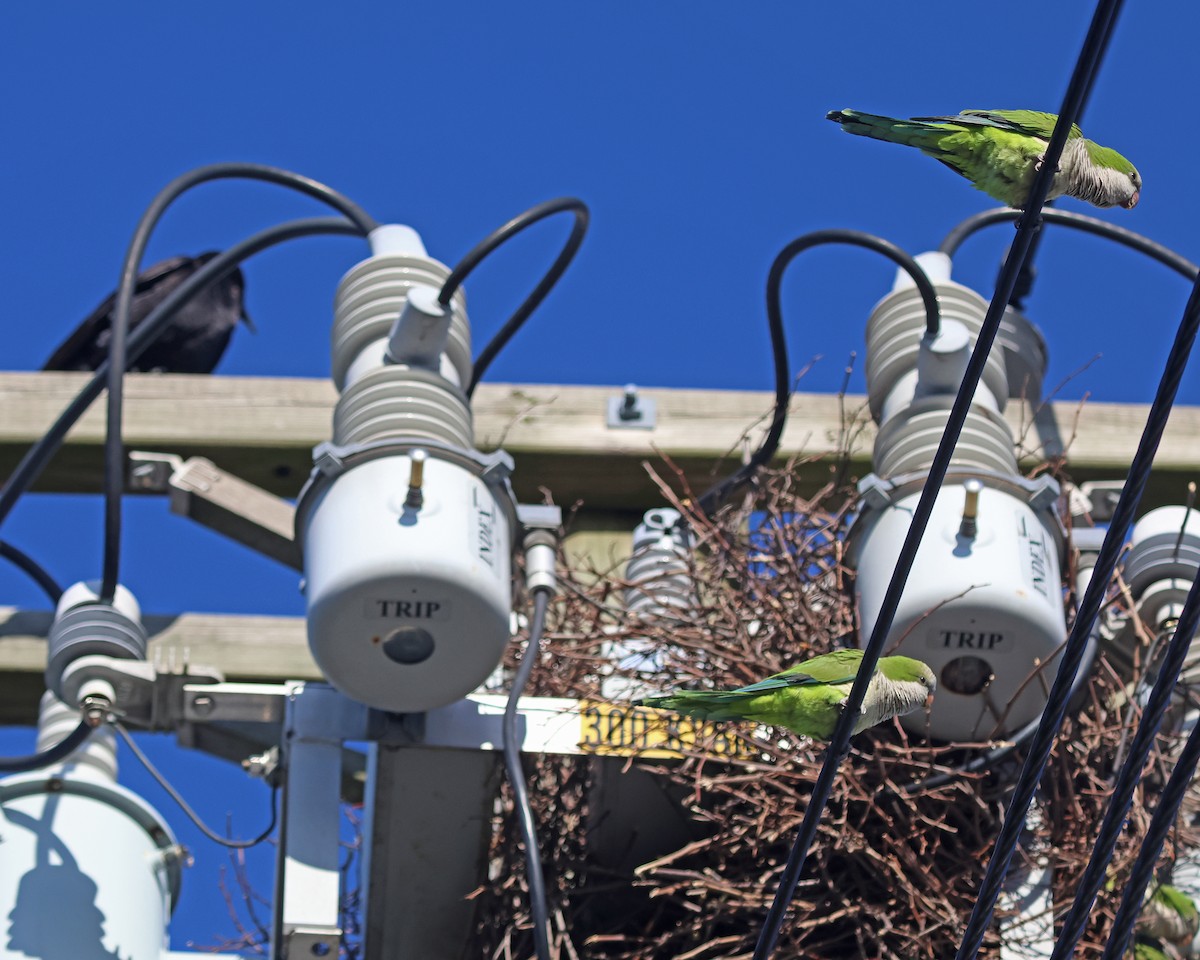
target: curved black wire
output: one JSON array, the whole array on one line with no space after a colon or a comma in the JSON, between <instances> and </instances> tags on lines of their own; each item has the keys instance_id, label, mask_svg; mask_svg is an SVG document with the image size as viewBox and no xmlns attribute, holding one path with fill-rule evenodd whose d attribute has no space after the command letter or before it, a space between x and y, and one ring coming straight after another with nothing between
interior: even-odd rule
<instances>
[{"instance_id":1,"label":"curved black wire","mask_svg":"<svg viewBox=\"0 0 1200 960\"><path fill-rule=\"evenodd\" d=\"M524 845L536 955L539 960L550 960L549 911L536 828L520 758L521 744L517 728L518 702L537 660L551 592L544 587L534 592L534 608L528 643L512 685L504 713L502 731L505 768L514 797L515 808Z\"/></svg>"},{"instance_id":2,"label":"curved black wire","mask_svg":"<svg viewBox=\"0 0 1200 960\"><path fill-rule=\"evenodd\" d=\"M786 424L791 385L788 354L782 316L781 297L782 278L787 267L796 256L814 246L833 243L861 246L884 255L901 267L913 280L922 298L926 312L926 330L928 335L936 337L940 328L940 316L936 290L923 269L906 251L881 238L861 231L842 229L814 231L790 242L776 257L769 271L766 290L766 303L773 358L775 398L772 423L758 449L734 474L715 485L698 498L698 505L707 513L711 513L731 494L751 479L760 467L769 462L777 450Z\"/></svg>"},{"instance_id":3,"label":"curved black wire","mask_svg":"<svg viewBox=\"0 0 1200 960\"><path fill-rule=\"evenodd\" d=\"M1126 816L1132 804L1135 789L1142 776L1145 764L1174 691L1175 685L1200 623L1200 575L1193 582L1159 669L1159 673L1129 747L1129 752L1118 772L1091 855L1076 888L1075 900L1061 922L1059 935L1050 960L1063 960L1070 955L1085 929L1095 897L1104 881L1114 848L1124 828Z\"/></svg>"},{"instance_id":4,"label":"curved black wire","mask_svg":"<svg viewBox=\"0 0 1200 960\"><path fill-rule=\"evenodd\" d=\"M1130 875L1125 884L1124 892L1113 922L1102 960L1117 960L1126 956L1126 949L1143 906L1145 893L1166 838L1175 825L1178 811L1191 785L1200 755L1200 724L1196 724L1178 757L1175 766L1161 794Z\"/></svg>"},{"instance_id":5,"label":"curved black wire","mask_svg":"<svg viewBox=\"0 0 1200 960\"><path fill-rule=\"evenodd\" d=\"M1072 212L1045 208L1042 212L1043 220L1107 238L1144 254L1192 281L1200 274L1200 267L1168 248L1138 233L1096 218ZM947 234L939 247L940 252L953 257L966 239L983 228L999 223L1015 220L1021 212L1006 208L997 208L976 214L960 223Z\"/></svg>"},{"instance_id":6,"label":"curved black wire","mask_svg":"<svg viewBox=\"0 0 1200 960\"><path fill-rule=\"evenodd\" d=\"M21 773L43 768L62 761L85 742L94 728L83 719L76 728L55 745L37 754L14 757L0 758L0 773Z\"/></svg>"},{"instance_id":7,"label":"curved black wire","mask_svg":"<svg viewBox=\"0 0 1200 960\"><path fill-rule=\"evenodd\" d=\"M136 743L126 728L117 719L110 719L110 723L122 738L133 754L152 777L164 790L206 838L224 847L232 849L246 849L256 846L268 838L275 829L278 817L278 805L276 801L277 789L272 788L271 809L271 817L267 828L254 838L246 840L234 840L222 837L206 825L189 805L178 791L154 765Z\"/></svg>"},{"instance_id":8,"label":"curved black wire","mask_svg":"<svg viewBox=\"0 0 1200 960\"><path fill-rule=\"evenodd\" d=\"M242 262L255 254L285 241L310 236L327 234L361 236L361 228L342 218L307 218L286 222L266 229L228 248L193 274L155 308L130 336L126 356L126 364L134 363L169 322L177 310L200 289L232 272ZM97 368L90 380L37 442L26 453L0 489L0 525L6 519L20 498L33 484L58 450L67 434L105 387L110 363L106 361Z\"/></svg>"},{"instance_id":9,"label":"curved black wire","mask_svg":"<svg viewBox=\"0 0 1200 960\"><path fill-rule=\"evenodd\" d=\"M848 751L853 728L859 718L866 689L875 670L957 441L1015 283L1041 221L1040 216L1073 121L1097 64L1096 57L1111 21L1112 8L1121 0L1100 0L1053 132L1030 191L1027 206L1021 216L944 431L908 530L856 677L834 731L773 902L756 945L754 960L765 960L774 949L840 763ZM1022 806L1013 797L956 960L974 958L987 928L1045 758L1032 777L1026 777L1043 731L1040 727L1022 773L1022 780L1032 780ZM1070 637L1041 723L1050 730L1050 742L1065 710L1065 691L1069 689L1083 651L1082 640L1072 647ZM1099 603L1089 617L1078 616L1071 638L1089 635ZM1089 593L1097 593L1112 573L1098 562ZM1064 702L1051 709L1056 690ZM1128 485L1121 500L1132 499Z\"/></svg>"},{"instance_id":10,"label":"curved black wire","mask_svg":"<svg viewBox=\"0 0 1200 960\"><path fill-rule=\"evenodd\" d=\"M586 234L590 215L586 204L578 198L565 197L546 201L531 208L500 227L469 251L454 267L442 286L437 301L444 307L448 307L454 294L465 279L484 258L513 236L543 219L560 212L573 212L575 217L571 232L559 255L531 293L481 351L474 362L471 380L465 392L470 398L483 375L496 356L540 304L561 277L575 256Z\"/></svg>"},{"instance_id":11,"label":"curved black wire","mask_svg":"<svg viewBox=\"0 0 1200 960\"><path fill-rule=\"evenodd\" d=\"M120 560L121 500L124 492L126 468L122 438L123 380L127 364L127 341L130 312L139 266L153 229L170 204L185 192L202 183L231 178L259 180L286 186L319 200L340 211L366 235L379 225L357 205L329 187L310 178L278 168L253 163L218 163L189 171L167 184L155 197L140 218L123 262L112 318L110 335L104 478L104 531L103 568L100 595L101 603L111 603L116 590Z\"/></svg>"},{"instance_id":12,"label":"curved black wire","mask_svg":"<svg viewBox=\"0 0 1200 960\"><path fill-rule=\"evenodd\" d=\"M46 594L53 605L57 606L63 592L62 588L48 571L22 550L5 541L0 540L0 558L7 559L29 576Z\"/></svg>"}]
</instances>

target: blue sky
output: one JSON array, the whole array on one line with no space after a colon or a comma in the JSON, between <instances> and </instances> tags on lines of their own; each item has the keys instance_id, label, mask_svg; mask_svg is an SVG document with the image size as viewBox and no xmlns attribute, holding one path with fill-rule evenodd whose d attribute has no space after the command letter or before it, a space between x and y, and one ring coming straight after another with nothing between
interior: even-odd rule
<instances>
[{"instance_id":1,"label":"blue sky","mask_svg":"<svg viewBox=\"0 0 1200 960\"><path fill-rule=\"evenodd\" d=\"M995 204L943 167L913 151L843 135L823 114L846 107L894 115L944 114L963 108L1058 109L1090 17L1090 5L1013 1L1003 10L971 4L625 2L265 4L216 0L202 4L6 5L0 12L0 114L4 129L0 282L5 293L3 369L35 370L64 335L113 287L134 222L156 191L180 172L217 160L248 160L282 166L330 183L382 219L419 229L432 256L452 264L491 229L540 200L573 193L591 205L593 226L574 267L490 372L490 380L768 390L772 380L762 292L769 263L787 240L816 228L847 227L878 233L914 253L933 248L959 220ZM1039 279L1027 311L1049 340L1051 386L1098 356L1059 396L1148 403L1189 290L1182 278L1101 240L1051 228L1039 256ZM1087 135L1128 155L1146 181L1140 206L1098 214L1198 260L1194 224L1198 203L1191 126L1197 11L1161 2L1131 6L1123 15L1083 122ZM148 611L302 612L295 576L171 515L162 501L130 503L123 578ZM341 275L366 253L355 240L319 238L272 251L247 265L248 308L261 332L238 335L218 372L225 375L327 376L332 294ZM861 354L851 390L861 391L862 325L893 277L891 265L862 251L824 249L802 256L789 271L784 300L794 370L821 355L800 388L835 392L851 351ZM154 238L147 261L225 246L272 222L323 212L309 200L256 182L205 186L173 207ZM37 496L20 505L2 531L67 582L99 574L100 512L97 498ZM544 269L567 230L566 218L523 237L486 264L466 286L477 345L486 341ZM265 816L265 793L234 768L152 741L151 747L209 819L253 831ZM172 936L175 946L229 932L212 877L224 855L197 837L128 759L122 778L158 806L196 853ZM988 296L1012 229L999 225L967 241L954 277ZM0 567L0 602L41 608L45 601L18 576ZM1184 381L1181 402L1200 403L1200 377ZM24 750L29 734L0 736L0 750ZM1062 209L1096 212L1068 199Z\"/></svg>"}]
</instances>

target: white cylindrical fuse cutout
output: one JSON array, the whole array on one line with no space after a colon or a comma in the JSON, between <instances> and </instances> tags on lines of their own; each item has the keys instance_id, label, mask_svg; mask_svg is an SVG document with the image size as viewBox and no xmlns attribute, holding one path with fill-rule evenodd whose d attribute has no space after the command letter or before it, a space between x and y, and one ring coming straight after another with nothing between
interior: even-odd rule
<instances>
[{"instance_id":1,"label":"white cylindrical fuse cutout","mask_svg":"<svg viewBox=\"0 0 1200 960\"><path fill-rule=\"evenodd\" d=\"M407 451L359 452L332 468L319 469L303 492L297 507L297 536L304 548L309 647L329 682L350 698L377 708L397 712L419 712L454 702L478 687L495 668L508 641L511 600L511 559L515 509L505 484L492 481L483 457L431 446ZM419 496L413 496L413 456L420 465ZM507 479L506 455L493 463L502 479Z\"/></svg>"},{"instance_id":2,"label":"white cylindrical fuse cutout","mask_svg":"<svg viewBox=\"0 0 1200 960\"><path fill-rule=\"evenodd\" d=\"M1059 558L1061 547L1048 512L1032 508L1020 495L986 482L968 496L962 484L949 482L941 490L909 576L884 651L910 656L930 664L939 682L929 715L920 710L900 718L908 730L942 740L961 741L1005 736L1039 716L1058 666L1056 658L1066 636ZM921 491L901 494L882 507L865 510L852 535L852 551L858 569L856 589L862 638L870 637ZM964 507L969 505L975 516L965 519Z\"/></svg>"}]
</instances>

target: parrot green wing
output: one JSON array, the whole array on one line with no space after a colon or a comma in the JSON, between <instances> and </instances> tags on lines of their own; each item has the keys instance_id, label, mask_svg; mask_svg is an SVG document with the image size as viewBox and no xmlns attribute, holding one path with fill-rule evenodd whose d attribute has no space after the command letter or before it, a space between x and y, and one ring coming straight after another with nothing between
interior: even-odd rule
<instances>
[{"instance_id":1,"label":"parrot green wing","mask_svg":"<svg viewBox=\"0 0 1200 960\"><path fill-rule=\"evenodd\" d=\"M1058 118L1055 114L1026 110L964 110L957 116L914 118L929 122L955 123L965 126L986 126L1022 135L1035 137L1048 141L1052 134ZM1082 133L1078 125L1072 125L1070 138L1082 137Z\"/></svg>"},{"instance_id":2,"label":"parrot green wing","mask_svg":"<svg viewBox=\"0 0 1200 960\"><path fill-rule=\"evenodd\" d=\"M759 693L787 688L820 685L839 685L854 682L862 659L863 651L858 649L842 649L806 661L756 683L736 689L735 693Z\"/></svg>"}]
</instances>

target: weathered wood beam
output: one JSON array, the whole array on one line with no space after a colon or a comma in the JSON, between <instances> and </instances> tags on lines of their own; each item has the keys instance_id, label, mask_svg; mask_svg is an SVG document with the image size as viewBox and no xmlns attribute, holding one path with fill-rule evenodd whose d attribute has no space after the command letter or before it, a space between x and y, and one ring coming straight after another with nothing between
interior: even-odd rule
<instances>
[{"instance_id":1,"label":"weathered wood beam","mask_svg":"<svg viewBox=\"0 0 1200 960\"><path fill-rule=\"evenodd\" d=\"M771 405L768 393L650 388L641 392L657 401L657 424L653 430L616 430L606 427L606 401L620 392L617 387L487 384L478 389L474 404L478 445L485 449L503 445L518 462L515 484L522 500L539 500L544 487L566 508L580 499L587 510L637 512L662 503L659 492L641 464L646 460L665 472L664 455L681 469L698 492L734 465L748 431L755 443ZM218 466L276 494L294 497L310 468L312 446L328 438L335 388L326 380L137 374L128 377L125 427L128 447L211 458ZM1124 476L1148 409L1145 405L1053 403L1031 428L1028 409L1012 403L1007 414L1017 433L1025 436L1029 464L1040 458L1039 434L1051 449L1065 443L1072 475L1079 481ZM867 473L875 428L863 415L863 397L797 393L782 447L784 455L802 454L799 472L804 486L814 490L829 478L831 459L850 441L849 472L857 477ZM83 373L0 373L0 476L8 474L85 381ZM1200 463L1200 408L1180 407L1174 411L1160 450L1146 505L1177 501ZM99 404L77 426L36 490L94 492L100 488L103 429L102 411Z\"/></svg>"}]
</instances>

